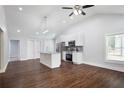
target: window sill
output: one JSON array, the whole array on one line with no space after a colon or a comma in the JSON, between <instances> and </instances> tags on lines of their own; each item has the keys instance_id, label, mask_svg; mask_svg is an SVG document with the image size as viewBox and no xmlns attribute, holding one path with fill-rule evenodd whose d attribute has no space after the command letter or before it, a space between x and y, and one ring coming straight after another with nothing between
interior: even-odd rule
<instances>
[{"instance_id":1,"label":"window sill","mask_svg":"<svg viewBox=\"0 0 124 93\"><path fill-rule=\"evenodd\" d=\"M120 62L124 61L124 57L120 56L109 56L105 59L108 61L120 61Z\"/></svg>"}]
</instances>

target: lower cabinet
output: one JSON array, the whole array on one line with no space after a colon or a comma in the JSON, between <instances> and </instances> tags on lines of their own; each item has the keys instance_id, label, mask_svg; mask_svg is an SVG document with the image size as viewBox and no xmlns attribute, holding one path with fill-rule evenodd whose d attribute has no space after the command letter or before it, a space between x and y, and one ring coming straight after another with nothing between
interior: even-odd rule
<instances>
[{"instance_id":1,"label":"lower cabinet","mask_svg":"<svg viewBox=\"0 0 124 93\"><path fill-rule=\"evenodd\" d=\"M72 56L72 60L74 64L82 64L83 62L83 53L81 52L73 52ZM63 52L62 55L62 60L66 61L66 52Z\"/></svg>"},{"instance_id":2,"label":"lower cabinet","mask_svg":"<svg viewBox=\"0 0 124 93\"><path fill-rule=\"evenodd\" d=\"M74 64L82 64L83 62L83 53L81 52L73 52L73 58L72 56L73 60L72 58Z\"/></svg>"},{"instance_id":3,"label":"lower cabinet","mask_svg":"<svg viewBox=\"0 0 124 93\"><path fill-rule=\"evenodd\" d=\"M62 55L62 60L66 61L66 52L63 52Z\"/></svg>"}]
</instances>

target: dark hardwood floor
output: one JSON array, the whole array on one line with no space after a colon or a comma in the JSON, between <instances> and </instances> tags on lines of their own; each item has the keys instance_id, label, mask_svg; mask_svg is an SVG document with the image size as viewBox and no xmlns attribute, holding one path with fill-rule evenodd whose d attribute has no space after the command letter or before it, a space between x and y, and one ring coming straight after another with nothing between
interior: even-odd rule
<instances>
[{"instance_id":1,"label":"dark hardwood floor","mask_svg":"<svg viewBox=\"0 0 124 93\"><path fill-rule=\"evenodd\" d=\"M95 88L100 87L104 88L111 87L124 87L124 73L116 71L106 69L88 65L83 64L81 65L77 65L65 62L62 62L62 64L60 68L52 69L48 68L45 66L39 63L39 60L29 60L27 61L22 61L14 62L10 62L5 73L1 74L0 75L0 87L4 88L8 88L12 87L16 88L18 87L22 88L24 87L29 88L33 88L38 87L36 88L47 87L53 87L68 88L73 87L78 88L82 87L87 88Z\"/></svg>"}]
</instances>

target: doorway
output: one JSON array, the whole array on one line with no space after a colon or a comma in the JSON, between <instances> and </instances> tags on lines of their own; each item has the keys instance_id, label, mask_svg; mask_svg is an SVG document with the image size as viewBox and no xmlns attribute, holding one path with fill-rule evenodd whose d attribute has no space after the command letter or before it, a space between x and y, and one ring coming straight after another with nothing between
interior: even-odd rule
<instances>
[{"instance_id":1,"label":"doorway","mask_svg":"<svg viewBox=\"0 0 124 93\"><path fill-rule=\"evenodd\" d=\"M9 57L10 61L15 61L20 60L20 41L18 40L10 40L10 54L9 52L10 56Z\"/></svg>"}]
</instances>

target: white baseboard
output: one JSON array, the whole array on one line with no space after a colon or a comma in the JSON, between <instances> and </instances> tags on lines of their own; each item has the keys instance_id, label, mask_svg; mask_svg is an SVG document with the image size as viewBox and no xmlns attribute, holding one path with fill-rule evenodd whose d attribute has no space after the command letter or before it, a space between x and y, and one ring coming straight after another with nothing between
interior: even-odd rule
<instances>
[{"instance_id":1,"label":"white baseboard","mask_svg":"<svg viewBox=\"0 0 124 93\"><path fill-rule=\"evenodd\" d=\"M82 61L78 61L80 62L72 62L75 64L81 64L86 63Z\"/></svg>"},{"instance_id":2,"label":"white baseboard","mask_svg":"<svg viewBox=\"0 0 124 93\"><path fill-rule=\"evenodd\" d=\"M124 72L124 71L119 69L113 68L112 68L98 64L97 64L94 62L85 62L82 64L92 65L90 66L95 66L103 68L112 70L122 72Z\"/></svg>"},{"instance_id":3,"label":"white baseboard","mask_svg":"<svg viewBox=\"0 0 124 93\"><path fill-rule=\"evenodd\" d=\"M22 61L31 60L33 59L23 58L22 58L18 61ZM11 60L8 60L8 62L11 62ZM39 58L33 58L36 59L41 59Z\"/></svg>"},{"instance_id":4,"label":"white baseboard","mask_svg":"<svg viewBox=\"0 0 124 93\"><path fill-rule=\"evenodd\" d=\"M8 62L4 67L4 68L0 70L0 73L4 73L5 72L8 65Z\"/></svg>"},{"instance_id":5,"label":"white baseboard","mask_svg":"<svg viewBox=\"0 0 124 93\"><path fill-rule=\"evenodd\" d=\"M23 58L21 59L19 60L21 61L31 60L33 59ZM35 59L41 59L39 58L32 58Z\"/></svg>"},{"instance_id":6,"label":"white baseboard","mask_svg":"<svg viewBox=\"0 0 124 93\"><path fill-rule=\"evenodd\" d=\"M28 60L29 59L23 58L19 60L22 61Z\"/></svg>"}]
</instances>

